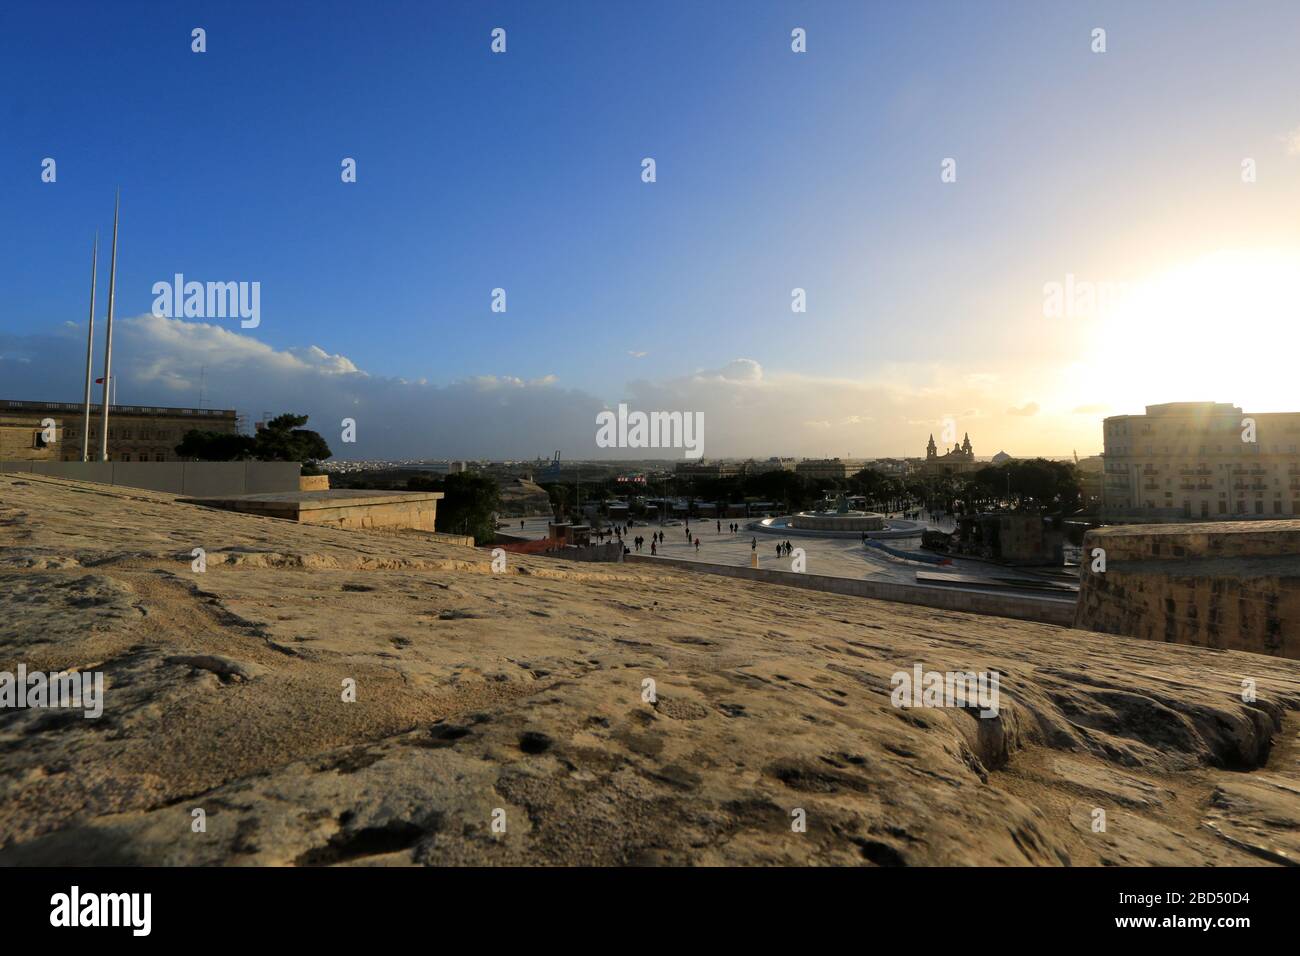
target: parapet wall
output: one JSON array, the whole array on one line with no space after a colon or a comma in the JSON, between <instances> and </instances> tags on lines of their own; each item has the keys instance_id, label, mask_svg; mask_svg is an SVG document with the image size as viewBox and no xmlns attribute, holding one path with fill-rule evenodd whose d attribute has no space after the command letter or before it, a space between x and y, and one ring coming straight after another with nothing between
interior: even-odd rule
<instances>
[{"instance_id":1,"label":"parapet wall","mask_svg":"<svg viewBox=\"0 0 1300 956\"><path fill-rule=\"evenodd\" d=\"M271 462L249 461L227 462L126 462L0 461L0 474L27 473L71 480L121 486L181 495L198 496L217 496L292 491L298 491L301 464L296 462Z\"/></svg>"},{"instance_id":2,"label":"parapet wall","mask_svg":"<svg viewBox=\"0 0 1300 956\"><path fill-rule=\"evenodd\" d=\"M414 530L435 533L437 501L443 498L443 493L344 489L331 491L315 491L190 498L182 498L180 502L303 523L353 530Z\"/></svg>"},{"instance_id":3,"label":"parapet wall","mask_svg":"<svg viewBox=\"0 0 1300 956\"><path fill-rule=\"evenodd\" d=\"M913 604L942 609L1026 620L1069 627L1074 620L1074 603L1068 600L977 592L945 588L905 585L886 582L699 562L681 559L663 558L632 554L623 559L632 563L644 562L698 572L867 598Z\"/></svg>"},{"instance_id":4,"label":"parapet wall","mask_svg":"<svg viewBox=\"0 0 1300 956\"><path fill-rule=\"evenodd\" d=\"M1220 649L1242 650L1300 660L1300 520L1115 527L1091 531L1085 536L1081 585L1074 626L1113 634ZM1105 553L1105 571L1092 572L1093 552L1100 547Z\"/></svg>"},{"instance_id":5,"label":"parapet wall","mask_svg":"<svg viewBox=\"0 0 1300 956\"><path fill-rule=\"evenodd\" d=\"M800 512L791 517L789 523L791 527L802 530L851 532L878 531L884 527L884 516L876 513L822 513Z\"/></svg>"}]
</instances>

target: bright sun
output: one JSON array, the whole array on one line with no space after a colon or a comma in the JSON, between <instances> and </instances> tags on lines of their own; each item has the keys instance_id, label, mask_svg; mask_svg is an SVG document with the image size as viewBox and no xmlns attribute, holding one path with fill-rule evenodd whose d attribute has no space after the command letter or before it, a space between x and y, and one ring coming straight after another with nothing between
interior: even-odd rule
<instances>
[{"instance_id":1,"label":"bright sun","mask_svg":"<svg viewBox=\"0 0 1300 956\"><path fill-rule=\"evenodd\" d=\"M1227 401L1252 411L1300 411L1300 249L1281 250L1225 250L1208 255L1119 290L1113 306L1099 316L1089 375L1105 394L1097 397L1119 413L1137 413L1147 404L1176 401Z\"/></svg>"}]
</instances>

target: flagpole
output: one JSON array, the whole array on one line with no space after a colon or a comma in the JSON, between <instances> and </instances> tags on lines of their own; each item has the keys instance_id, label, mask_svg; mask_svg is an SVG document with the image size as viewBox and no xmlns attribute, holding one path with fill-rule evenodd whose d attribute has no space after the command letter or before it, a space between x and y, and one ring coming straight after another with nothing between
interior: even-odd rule
<instances>
[{"instance_id":1,"label":"flagpole","mask_svg":"<svg viewBox=\"0 0 1300 956\"><path fill-rule=\"evenodd\" d=\"M92 275L86 360L86 370L84 394L84 412L82 434L82 462L90 461L89 440L91 405L91 392L93 372L93 346L98 237L98 232L96 231L92 255Z\"/></svg>"},{"instance_id":2,"label":"flagpole","mask_svg":"<svg viewBox=\"0 0 1300 956\"><path fill-rule=\"evenodd\" d=\"M102 426L100 460L108 462L108 438L111 376L112 340L115 294L115 283L120 195L120 188L115 197L114 225L111 252L110 281L107 314Z\"/></svg>"}]
</instances>

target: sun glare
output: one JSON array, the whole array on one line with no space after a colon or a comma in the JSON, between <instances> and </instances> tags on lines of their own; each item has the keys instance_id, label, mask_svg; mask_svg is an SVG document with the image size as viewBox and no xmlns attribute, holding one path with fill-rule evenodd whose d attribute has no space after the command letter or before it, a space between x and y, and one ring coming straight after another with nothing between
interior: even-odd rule
<instances>
[{"instance_id":1,"label":"sun glare","mask_svg":"<svg viewBox=\"0 0 1300 956\"><path fill-rule=\"evenodd\" d=\"M1257 411L1283 411L1300 398L1300 249L1282 250L1228 250L1216 252L1125 287L1114 298L1114 305L1100 314L1091 363L1115 412L1140 412L1143 405L1174 401L1211 400L1229 402Z\"/></svg>"}]
</instances>

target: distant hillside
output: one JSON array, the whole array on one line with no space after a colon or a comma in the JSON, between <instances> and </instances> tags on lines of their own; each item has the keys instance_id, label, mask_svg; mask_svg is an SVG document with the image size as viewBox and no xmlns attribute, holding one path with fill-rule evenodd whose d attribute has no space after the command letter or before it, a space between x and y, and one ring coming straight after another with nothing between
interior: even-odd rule
<instances>
[{"instance_id":1,"label":"distant hillside","mask_svg":"<svg viewBox=\"0 0 1300 956\"><path fill-rule=\"evenodd\" d=\"M553 511L549 496L546 491L533 481L521 478L498 478L501 491L501 507L500 516L505 517L521 517L551 515Z\"/></svg>"}]
</instances>

